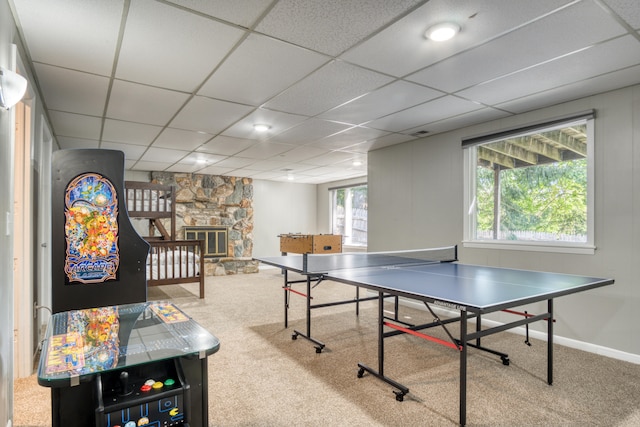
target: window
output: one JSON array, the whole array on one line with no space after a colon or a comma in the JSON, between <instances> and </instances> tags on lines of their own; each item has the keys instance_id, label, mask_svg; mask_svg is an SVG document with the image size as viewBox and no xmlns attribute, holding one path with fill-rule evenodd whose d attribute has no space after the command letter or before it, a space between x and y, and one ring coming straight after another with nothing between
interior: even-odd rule
<instances>
[{"instance_id":1,"label":"window","mask_svg":"<svg viewBox=\"0 0 640 427\"><path fill-rule=\"evenodd\" d=\"M592 190L593 168L593 112L585 112L571 117L526 127L463 140L465 155L465 193L467 214L465 224L465 246L488 247L502 246L512 248L551 250L584 253L593 253L593 194Z\"/></svg>"},{"instance_id":2,"label":"window","mask_svg":"<svg viewBox=\"0 0 640 427\"><path fill-rule=\"evenodd\" d=\"M343 244L353 246L367 246L367 212L368 207L367 196L367 184L360 184L354 186L335 188L329 189L331 202L331 222L333 234L339 234L343 236Z\"/></svg>"}]
</instances>

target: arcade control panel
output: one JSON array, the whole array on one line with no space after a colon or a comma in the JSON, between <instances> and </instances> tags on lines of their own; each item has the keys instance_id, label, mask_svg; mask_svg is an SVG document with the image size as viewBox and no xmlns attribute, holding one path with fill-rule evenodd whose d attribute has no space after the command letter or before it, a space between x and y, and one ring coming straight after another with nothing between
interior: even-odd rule
<instances>
[{"instance_id":1,"label":"arcade control panel","mask_svg":"<svg viewBox=\"0 0 640 427\"><path fill-rule=\"evenodd\" d=\"M189 386L185 380L179 364L174 359L161 362L131 367L127 369L103 374L97 382L99 404L96 410L96 419L101 427L133 427L144 426L155 427L188 426L188 413L190 395Z\"/></svg>"}]
</instances>

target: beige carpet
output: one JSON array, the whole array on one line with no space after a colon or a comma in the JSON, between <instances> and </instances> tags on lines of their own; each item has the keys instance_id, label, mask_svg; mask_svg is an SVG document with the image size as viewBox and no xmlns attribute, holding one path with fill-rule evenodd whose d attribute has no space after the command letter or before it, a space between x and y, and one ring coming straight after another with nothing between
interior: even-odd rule
<instances>
[{"instance_id":1,"label":"beige carpet","mask_svg":"<svg viewBox=\"0 0 640 427\"><path fill-rule=\"evenodd\" d=\"M385 374L411 389L403 402L396 402L392 387L370 375L357 379L358 361L377 368L376 313L375 302L362 303L359 317L355 316L355 305L343 305L313 311L312 335L327 345L321 354L316 353L313 344L302 338L291 340L293 329L305 330L305 299L292 294L289 329L284 329L282 277L277 269L264 269L258 274L207 278L207 299L197 299L197 284L157 287L150 290L149 299L165 299L173 301L221 340L221 350L209 358L209 425L215 426L449 426L458 424L459 356L454 350L408 336L398 336L385 340ZM484 345L509 353L511 364L505 367L497 357L473 349L469 349L467 426L640 426L640 366L555 345L554 386L546 385L546 343L534 339L531 347L524 345L522 336L503 333L483 339ZM50 426L49 390L38 385L33 376L15 381L14 426ZM313 291L315 303L355 297L355 288L325 281ZM425 312L403 307L400 312L409 321L420 323L432 320ZM442 332L433 330L434 335L443 336Z\"/></svg>"}]
</instances>

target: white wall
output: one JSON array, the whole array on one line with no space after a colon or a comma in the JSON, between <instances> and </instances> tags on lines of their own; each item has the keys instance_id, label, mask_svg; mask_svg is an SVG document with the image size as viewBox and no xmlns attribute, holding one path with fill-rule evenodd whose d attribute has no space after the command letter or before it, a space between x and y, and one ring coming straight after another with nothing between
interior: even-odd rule
<instances>
[{"instance_id":1,"label":"white wall","mask_svg":"<svg viewBox=\"0 0 640 427\"><path fill-rule=\"evenodd\" d=\"M10 425L13 415L13 388L14 364L13 357L14 325L14 313L24 312L33 313L33 301L26 300L22 307L13 307L15 289L28 289L40 301L43 296L43 289L48 285L36 280L37 288L33 293L33 281L15 283L13 259L14 227L13 221L14 209L14 160L15 148L13 139L15 122L14 110L0 111L0 269L2 276L0 283L0 425ZM38 91L30 70L21 67L19 71L29 82L24 102L28 104L31 115L27 122L31 125L29 132L34 141L31 147L30 170L32 184L36 186L42 182L36 178L49 172L47 161L51 147L51 142L43 131L47 126ZM15 65L12 55L13 43L17 46L17 61L20 66L26 57L20 41L8 2L4 0L0 0L0 65L12 70ZM41 246L35 246L36 237L24 242L27 251L34 256ZM44 197L40 199L44 211L50 212L45 204L48 199ZM47 230L33 230L33 236L45 237L37 232L45 233ZM46 227L46 224L31 220L30 223ZM41 252L45 257L50 251L47 247ZM34 201L32 195L20 195ZM47 318L38 317L39 321L46 322ZM47 268L45 264L37 267ZM25 267L31 270L31 265Z\"/></svg>"},{"instance_id":2,"label":"white wall","mask_svg":"<svg viewBox=\"0 0 640 427\"><path fill-rule=\"evenodd\" d=\"M622 354L621 358L640 360L640 324L635 320L640 299L640 95L640 86L635 86L480 125L454 131L371 152L368 159L369 223L369 250L405 249L458 244L460 261L469 263L570 273L614 278L616 283L612 286L560 298L556 302L556 334L569 339L604 347ZM594 255L583 255L463 248L463 154L460 144L463 137L583 111L588 109L596 109L595 134L595 241L597 248ZM496 315L495 319L500 320L509 315Z\"/></svg>"},{"instance_id":3,"label":"white wall","mask_svg":"<svg viewBox=\"0 0 640 427\"><path fill-rule=\"evenodd\" d=\"M298 184L286 182L278 182L258 180L253 180L254 222L254 244L253 257L268 256L275 256L280 254L278 234L293 233L316 234L320 232L317 226L317 192L316 185L308 184Z\"/></svg>"},{"instance_id":4,"label":"white wall","mask_svg":"<svg viewBox=\"0 0 640 427\"><path fill-rule=\"evenodd\" d=\"M13 213L13 161L14 153L12 141L13 112L0 110L0 195L0 253L0 269L2 276L0 284L0 425L5 426L12 417L13 397L13 319L14 315L13 300L13 234L6 231L13 228L11 221ZM15 35L15 29L10 10L6 1L0 1L0 65L10 68L10 46Z\"/></svg>"}]
</instances>

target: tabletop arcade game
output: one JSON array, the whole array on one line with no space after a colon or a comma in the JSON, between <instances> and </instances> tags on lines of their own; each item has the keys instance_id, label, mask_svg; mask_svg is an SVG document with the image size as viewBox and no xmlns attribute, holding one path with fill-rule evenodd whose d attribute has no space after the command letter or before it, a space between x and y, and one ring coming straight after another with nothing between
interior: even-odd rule
<instances>
[{"instance_id":1,"label":"tabletop arcade game","mask_svg":"<svg viewBox=\"0 0 640 427\"><path fill-rule=\"evenodd\" d=\"M124 153L112 150L79 149L55 151L52 158L52 315L47 329L38 371L38 384L52 388L52 426L86 426L109 427L139 425L171 426L175 425L208 426L207 357L218 350L220 341L170 303L147 303L146 262L150 245L137 234L128 217L124 194Z\"/></svg>"},{"instance_id":2,"label":"tabletop arcade game","mask_svg":"<svg viewBox=\"0 0 640 427\"><path fill-rule=\"evenodd\" d=\"M165 302L148 302L68 311L54 314L48 325L38 370L38 384L52 388L54 406L52 424L56 426L89 426L104 427L152 425L157 426L208 426L207 357L218 350L220 341L172 304Z\"/></svg>"}]
</instances>

